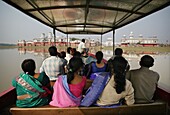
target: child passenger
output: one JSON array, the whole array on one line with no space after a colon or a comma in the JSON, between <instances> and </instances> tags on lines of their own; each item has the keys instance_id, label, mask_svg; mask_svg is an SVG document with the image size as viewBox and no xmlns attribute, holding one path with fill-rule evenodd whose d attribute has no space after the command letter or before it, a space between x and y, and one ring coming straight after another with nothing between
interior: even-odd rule
<instances>
[{"instance_id":1,"label":"child passenger","mask_svg":"<svg viewBox=\"0 0 170 115\"><path fill-rule=\"evenodd\" d=\"M79 106L82 98L82 93L84 88L86 84L86 77L79 74L80 73L82 68L84 64L81 58L75 57L74 57L70 59L69 64L69 69L67 75L63 75L59 77L59 78L55 83L53 89L54 87L54 92L52 98L52 102L51 100L50 105L60 107L66 107Z\"/></svg>"},{"instance_id":2,"label":"child passenger","mask_svg":"<svg viewBox=\"0 0 170 115\"><path fill-rule=\"evenodd\" d=\"M116 57L108 63L108 65L110 69L109 71L111 75L110 81L108 83L105 87L102 93L97 101L97 104L101 106L111 106L117 104L119 104L120 100L124 98L127 105L130 105L134 103L134 90L130 81L125 78L128 65L128 63L125 58L124 58L120 56Z\"/></svg>"}]
</instances>

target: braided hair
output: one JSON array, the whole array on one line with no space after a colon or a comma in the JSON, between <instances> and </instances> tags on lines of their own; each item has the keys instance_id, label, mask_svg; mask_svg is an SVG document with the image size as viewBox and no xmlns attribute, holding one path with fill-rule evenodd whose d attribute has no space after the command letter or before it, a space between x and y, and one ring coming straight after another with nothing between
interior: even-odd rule
<instances>
[{"instance_id":1,"label":"braided hair","mask_svg":"<svg viewBox=\"0 0 170 115\"><path fill-rule=\"evenodd\" d=\"M125 77L127 68L128 67L128 63L126 59L124 57L120 56L116 56L114 59L109 61L109 64L108 62L110 69L111 67L110 71L111 75L114 75L115 85L116 92L119 94L123 91L125 91L126 79Z\"/></svg>"},{"instance_id":2,"label":"braided hair","mask_svg":"<svg viewBox=\"0 0 170 115\"><path fill-rule=\"evenodd\" d=\"M69 62L68 67L67 80L67 81L69 85L74 78L74 73L77 72L78 72L78 70L82 67L83 67L84 64L81 58L77 57L72 57Z\"/></svg>"}]
</instances>

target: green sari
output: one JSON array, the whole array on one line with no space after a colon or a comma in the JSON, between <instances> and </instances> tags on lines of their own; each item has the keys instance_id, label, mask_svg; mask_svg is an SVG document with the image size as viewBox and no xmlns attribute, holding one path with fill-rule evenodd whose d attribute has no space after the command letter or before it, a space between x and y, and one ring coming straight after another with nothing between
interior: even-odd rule
<instances>
[{"instance_id":1,"label":"green sari","mask_svg":"<svg viewBox=\"0 0 170 115\"><path fill-rule=\"evenodd\" d=\"M43 71L39 76L38 78L34 78L33 76L23 73L22 73L12 81L12 85L16 88L17 96L21 96L27 94L29 95L29 97L22 99L17 99L16 104L16 106L21 107L29 107L42 106L48 104L51 99L51 90L50 81L49 79Z\"/></svg>"}]
</instances>

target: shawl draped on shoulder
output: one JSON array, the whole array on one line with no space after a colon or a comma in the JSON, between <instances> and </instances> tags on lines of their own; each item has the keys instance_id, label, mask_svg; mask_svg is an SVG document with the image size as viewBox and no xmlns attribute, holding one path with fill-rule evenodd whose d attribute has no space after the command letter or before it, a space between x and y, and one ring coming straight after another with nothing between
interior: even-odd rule
<instances>
[{"instance_id":1,"label":"shawl draped on shoulder","mask_svg":"<svg viewBox=\"0 0 170 115\"><path fill-rule=\"evenodd\" d=\"M41 84L41 82L34 78L33 77L33 76L23 73L21 73L19 77L17 77L12 81L12 85L16 88L17 93L17 97L18 96L22 95L27 94L31 96L27 98L21 100L17 99L16 104L19 107L31 107L40 106L48 104L49 100L49 96L51 93L51 91L47 88Z\"/></svg>"},{"instance_id":2,"label":"shawl draped on shoulder","mask_svg":"<svg viewBox=\"0 0 170 115\"><path fill-rule=\"evenodd\" d=\"M67 76L65 75L61 75L63 76L59 76L58 80L55 83L53 87L54 91L53 93L52 100L50 103L50 105L60 107L70 107L79 106L80 104L80 103L82 96L78 97L78 98L71 93L69 89L69 87L67 81Z\"/></svg>"}]
</instances>

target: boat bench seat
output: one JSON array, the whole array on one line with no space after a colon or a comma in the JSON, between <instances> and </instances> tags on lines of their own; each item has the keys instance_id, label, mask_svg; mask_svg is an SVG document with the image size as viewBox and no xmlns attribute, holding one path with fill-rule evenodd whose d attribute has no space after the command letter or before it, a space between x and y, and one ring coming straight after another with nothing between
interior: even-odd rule
<instances>
[{"instance_id":1,"label":"boat bench seat","mask_svg":"<svg viewBox=\"0 0 170 115\"><path fill-rule=\"evenodd\" d=\"M48 105L39 107L29 108L19 108L15 106L14 105L11 109L10 107L10 113L11 111L12 115L111 115L109 114L116 115L131 115L129 114L138 115L150 114L157 115L166 115L167 113L167 103L166 103L162 101L156 101L156 102L148 104L135 104L130 106L124 105L120 106L116 108L110 108L92 107L79 107L61 108L55 107Z\"/></svg>"}]
</instances>

